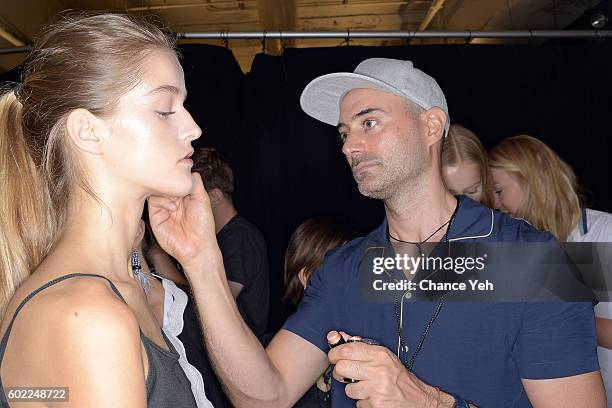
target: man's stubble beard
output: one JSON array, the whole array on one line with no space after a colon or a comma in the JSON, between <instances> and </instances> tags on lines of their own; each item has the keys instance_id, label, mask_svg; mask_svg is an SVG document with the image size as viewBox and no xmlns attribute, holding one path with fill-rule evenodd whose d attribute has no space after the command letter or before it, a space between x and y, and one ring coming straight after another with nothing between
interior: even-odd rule
<instances>
[{"instance_id":1,"label":"man's stubble beard","mask_svg":"<svg viewBox=\"0 0 612 408\"><path fill-rule=\"evenodd\" d=\"M418 137L413 133L408 135L405 139L405 143L397 149L394 149L388 157L380 159L381 171L376 175L367 175L360 180L355 177L360 193L364 196L385 201L393 201L403 192L408 192L415 195L422 186L422 180L423 176L427 170L427 153L425 148L419 141Z\"/></svg>"}]
</instances>

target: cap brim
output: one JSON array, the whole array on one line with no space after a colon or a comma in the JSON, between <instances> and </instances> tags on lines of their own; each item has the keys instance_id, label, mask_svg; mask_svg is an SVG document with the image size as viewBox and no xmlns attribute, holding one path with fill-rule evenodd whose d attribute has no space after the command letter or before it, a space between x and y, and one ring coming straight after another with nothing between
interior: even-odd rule
<instances>
[{"instance_id":1,"label":"cap brim","mask_svg":"<svg viewBox=\"0 0 612 408\"><path fill-rule=\"evenodd\" d=\"M334 126L338 125L340 114L340 103L343 97L351 90L360 88L373 89L391 93L400 96L404 96L400 90L383 82L364 75L352 73L332 73L316 78L308 84L302 93L300 99L300 104L305 113L314 118L327 124Z\"/></svg>"}]
</instances>

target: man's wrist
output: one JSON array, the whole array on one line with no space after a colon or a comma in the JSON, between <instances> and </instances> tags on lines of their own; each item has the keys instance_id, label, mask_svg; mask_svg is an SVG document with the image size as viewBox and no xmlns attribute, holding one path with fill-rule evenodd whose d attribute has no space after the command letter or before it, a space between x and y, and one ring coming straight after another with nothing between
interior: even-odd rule
<instances>
[{"instance_id":1,"label":"man's wrist","mask_svg":"<svg viewBox=\"0 0 612 408\"><path fill-rule=\"evenodd\" d=\"M452 402L450 406L448 407L453 408L479 408L474 404L472 404L463 399L456 395L452 394L446 394L450 398Z\"/></svg>"},{"instance_id":2,"label":"man's wrist","mask_svg":"<svg viewBox=\"0 0 612 408\"><path fill-rule=\"evenodd\" d=\"M452 395L442 392L440 394L439 408L454 408L455 404L455 399Z\"/></svg>"},{"instance_id":3,"label":"man's wrist","mask_svg":"<svg viewBox=\"0 0 612 408\"><path fill-rule=\"evenodd\" d=\"M426 385L425 392L425 399L423 406L430 408L453 408L455 400L451 395L446 393L442 391L438 388L430 385Z\"/></svg>"},{"instance_id":4,"label":"man's wrist","mask_svg":"<svg viewBox=\"0 0 612 408\"><path fill-rule=\"evenodd\" d=\"M202 277L212 275L216 270L224 272L223 264L223 260L219 251L212 251L209 253L203 253L186 263L181 263L185 276L190 280L194 279L201 280Z\"/></svg>"}]
</instances>

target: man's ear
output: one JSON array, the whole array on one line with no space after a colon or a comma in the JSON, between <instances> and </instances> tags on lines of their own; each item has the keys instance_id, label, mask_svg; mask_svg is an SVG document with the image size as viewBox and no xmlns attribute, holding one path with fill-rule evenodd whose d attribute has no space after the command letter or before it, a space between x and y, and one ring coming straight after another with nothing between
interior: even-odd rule
<instances>
[{"instance_id":1,"label":"man's ear","mask_svg":"<svg viewBox=\"0 0 612 408\"><path fill-rule=\"evenodd\" d=\"M438 107L433 107L424 112L425 128L427 133L426 137L430 146L436 143L441 140L444 136L445 128L446 121L448 120L446 113L442 109Z\"/></svg>"},{"instance_id":2,"label":"man's ear","mask_svg":"<svg viewBox=\"0 0 612 408\"><path fill-rule=\"evenodd\" d=\"M102 130L99 126L101 121L86 109L75 109L69 113L66 123L67 134L70 139L79 150L97 155L102 154L104 146L104 138L102 138Z\"/></svg>"},{"instance_id":3,"label":"man's ear","mask_svg":"<svg viewBox=\"0 0 612 408\"><path fill-rule=\"evenodd\" d=\"M223 200L224 194L219 188L214 188L207 192L209 193L208 194L211 202L213 205L219 204L218 203Z\"/></svg>"}]
</instances>

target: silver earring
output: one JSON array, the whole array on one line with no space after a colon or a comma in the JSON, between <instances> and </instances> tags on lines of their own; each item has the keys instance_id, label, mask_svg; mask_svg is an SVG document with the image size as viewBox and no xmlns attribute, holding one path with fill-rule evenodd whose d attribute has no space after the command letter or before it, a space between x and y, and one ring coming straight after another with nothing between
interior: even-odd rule
<instances>
[{"instance_id":1,"label":"silver earring","mask_svg":"<svg viewBox=\"0 0 612 408\"><path fill-rule=\"evenodd\" d=\"M131 264L134 277L138 280L146 295L151 288L151 284L149 276L143 272L140 262L140 258L138 253L136 249L132 249Z\"/></svg>"}]
</instances>

